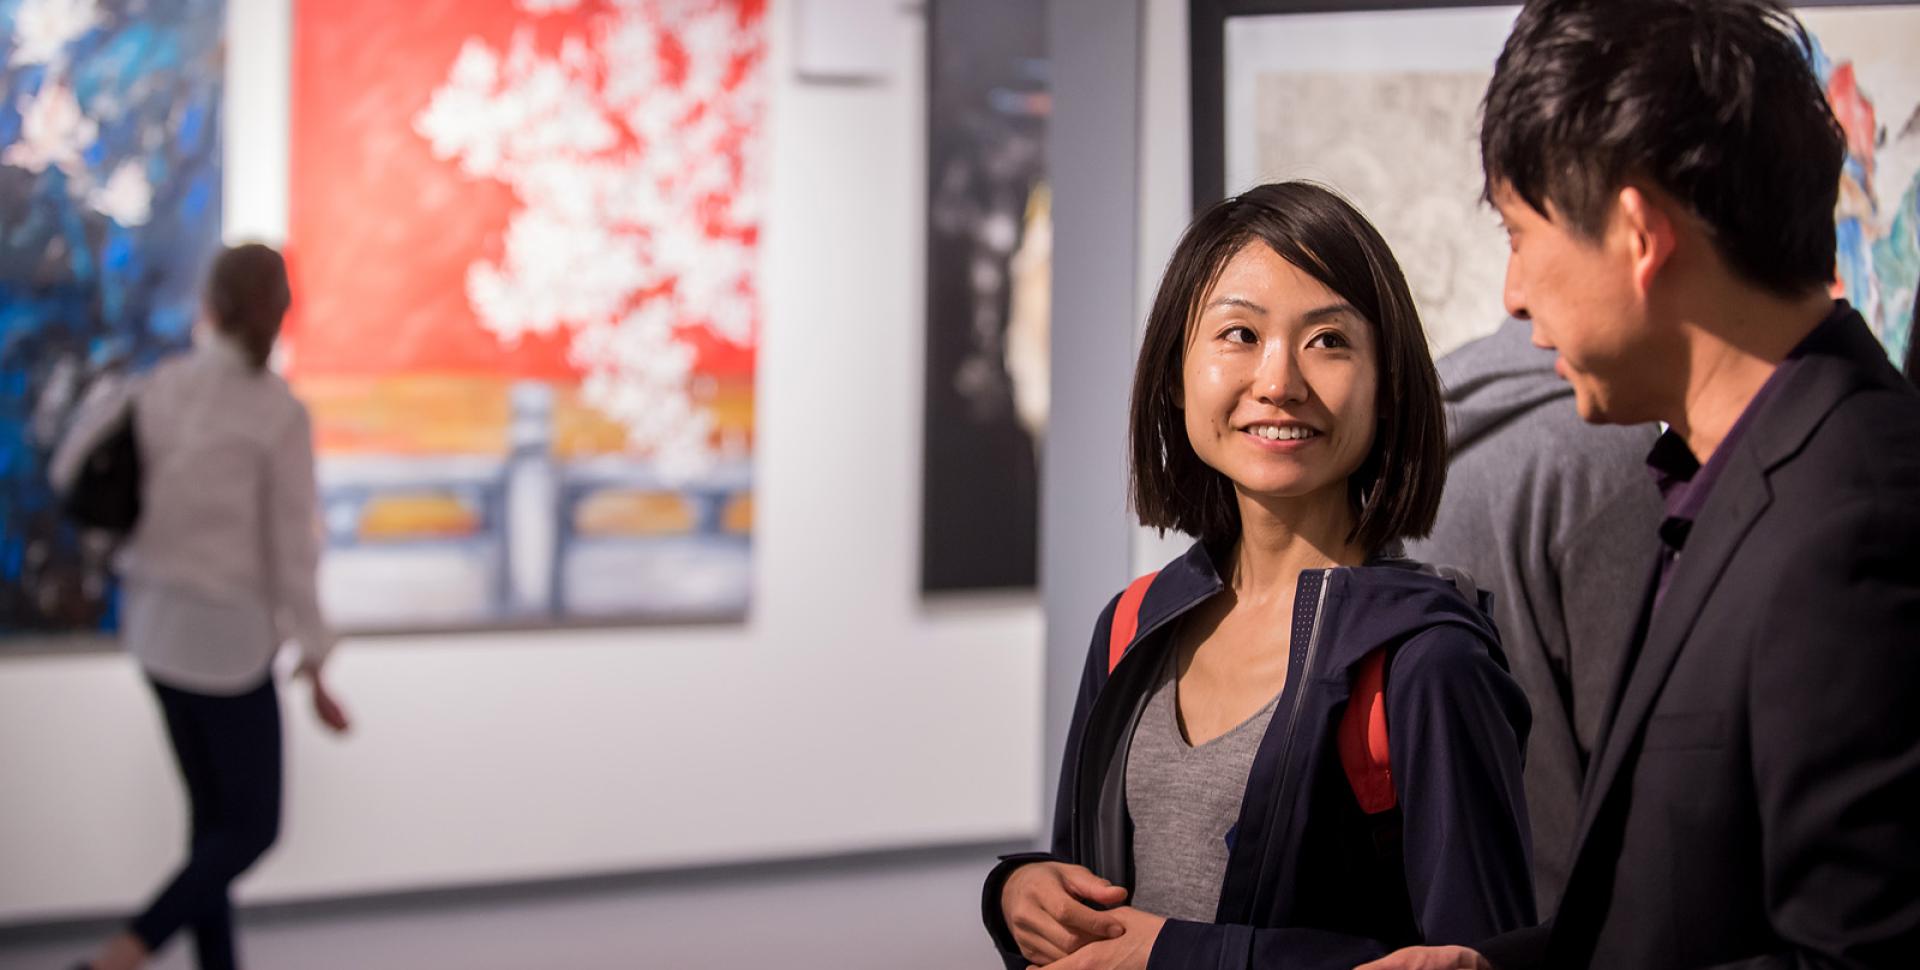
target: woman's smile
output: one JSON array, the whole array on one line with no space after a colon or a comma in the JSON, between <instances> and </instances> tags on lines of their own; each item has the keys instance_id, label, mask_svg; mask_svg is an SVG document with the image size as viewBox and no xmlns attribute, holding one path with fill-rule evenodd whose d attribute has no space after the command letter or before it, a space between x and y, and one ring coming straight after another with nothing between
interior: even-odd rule
<instances>
[{"instance_id":1,"label":"woman's smile","mask_svg":"<svg viewBox=\"0 0 1920 970\"><path fill-rule=\"evenodd\" d=\"M1257 447L1278 454L1293 454L1324 440L1324 433L1304 422L1290 421L1259 421L1246 424L1239 430Z\"/></svg>"}]
</instances>

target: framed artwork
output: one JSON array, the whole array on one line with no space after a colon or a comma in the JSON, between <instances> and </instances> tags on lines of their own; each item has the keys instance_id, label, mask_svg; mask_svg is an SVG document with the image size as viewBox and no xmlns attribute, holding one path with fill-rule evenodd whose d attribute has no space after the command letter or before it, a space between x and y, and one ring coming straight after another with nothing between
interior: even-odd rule
<instances>
[{"instance_id":1,"label":"framed artwork","mask_svg":"<svg viewBox=\"0 0 1920 970\"><path fill-rule=\"evenodd\" d=\"M377 631L741 618L749 605L752 507L753 376L760 312L757 261L763 191L767 56L765 5L753 0L422 0L298 0L295 8L289 259L296 301L285 339L284 371L314 414L327 542L321 577L323 607L343 628Z\"/></svg>"},{"instance_id":2,"label":"framed artwork","mask_svg":"<svg viewBox=\"0 0 1920 970\"><path fill-rule=\"evenodd\" d=\"M0 634L103 631L115 626L117 595L104 543L75 530L60 517L46 479L47 461L76 404L94 382L145 368L188 344L204 272L221 244L224 0L21 0L0 5L0 385L0 624Z\"/></svg>"},{"instance_id":3,"label":"framed artwork","mask_svg":"<svg viewBox=\"0 0 1920 970\"><path fill-rule=\"evenodd\" d=\"M1796 10L1815 42L1815 67L1848 140L1837 215L1839 280L1835 291L1858 308L1897 364L1906 361L1912 346L1917 282L1920 278L1920 60L1912 56L1920 36L1920 3L1803 5Z\"/></svg>"},{"instance_id":4,"label":"framed artwork","mask_svg":"<svg viewBox=\"0 0 1920 970\"><path fill-rule=\"evenodd\" d=\"M1374 221L1401 261L1437 356L1495 328L1504 317L1500 297L1507 248L1493 212L1480 201L1482 182L1477 136L1479 102L1519 7L1509 4L1391 0L1352 3L1311 0L1196 0L1190 5L1194 201L1197 208L1262 181L1306 177L1331 185L1351 199ZM1815 67L1848 134L1849 154L1838 213L1840 266L1835 291L1859 307L1896 361L1905 358L1917 270L1915 171L1920 163L1920 124L1914 116L1920 68L1909 53L1920 32L1920 3L1815 3L1795 7L1815 42Z\"/></svg>"},{"instance_id":5,"label":"framed artwork","mask_svg":"<svg viewBox=\"0 0 1920 970\"><path fill-rule=\"evenodd\" d=\"M1045 5L1022 0L940 1L929 8L929 167L926 366L921 579L924 592L1035 587L1038 568L1038 455L1047 419L1051 244L1049 191L1044 180L1046 127L1050 106L1046 66Z\"/></svg>"}]
</instances>

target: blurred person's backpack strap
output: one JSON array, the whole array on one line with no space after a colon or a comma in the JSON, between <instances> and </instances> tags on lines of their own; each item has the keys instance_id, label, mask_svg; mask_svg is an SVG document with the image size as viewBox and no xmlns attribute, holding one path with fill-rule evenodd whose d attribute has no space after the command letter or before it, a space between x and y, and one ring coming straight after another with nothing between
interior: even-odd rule
<instances>
[{"instance_id":1,"label":"blurred person's backpack strap","mask_svg":"<svg viewBox=\"0 0 1920 970\"><path fill-rule=\"evenodd\" d=\"M133 412L130 404L114 421L107 432L86 454L71 486L61 498L61 509L65 515L79 525L123 537L131 533L140 516L142 475L140 454Z\"/></svg>"},{"instance_id":2,"label":"blurred person's backpack strap","mask_svg":"<svg viewBox=\"0 0 1920 970\"><path fill-rule=\"evenodd\" d=\"M87 392L49 463L49 478L64 516L83 528L100 530L121 538L131 533L140 516L142 472L140 448L136 433L135 400L138 381L111 374L97 381Z\"/></svg>"}]
</instances>

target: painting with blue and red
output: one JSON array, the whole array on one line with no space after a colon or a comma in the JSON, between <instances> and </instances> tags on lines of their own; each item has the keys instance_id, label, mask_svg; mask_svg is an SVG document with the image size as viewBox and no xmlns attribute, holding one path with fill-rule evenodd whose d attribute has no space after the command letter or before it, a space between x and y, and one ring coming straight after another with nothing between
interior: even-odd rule
<instances>
[{"instance_id":1,"label":"painting with blue and red","mask_svg":"<svg viewBox=\"0 0 1920 970\"><path fill-rule=\"evenodd\" d=\"M1920 6L1905 4L1871 8L1803 9L1800 13L1815 40L1814 65L1846 138L1847 151L1836 212L1838 276L1833 291L1859 309L1896 364L1905 360L1914 336L1911 332L1916 292L1920 290L1920 64L1912 56L1914 40L1920 37Z\"/></svg>"},{"instance_id":2,"label":"painting with blue and red","mask_svg":"<svg viewBox=\"0 0 1920 970\"><path fill-rule=\"evenodd\" d=\"M115 596L104 545L78 534L59 518L45 475L46 461L77 398L102 376L137 371L188 344L202 275L220 243L224 0L0 0L0 388L0 634L111 629Z\"/></svg>"}]
</instances>

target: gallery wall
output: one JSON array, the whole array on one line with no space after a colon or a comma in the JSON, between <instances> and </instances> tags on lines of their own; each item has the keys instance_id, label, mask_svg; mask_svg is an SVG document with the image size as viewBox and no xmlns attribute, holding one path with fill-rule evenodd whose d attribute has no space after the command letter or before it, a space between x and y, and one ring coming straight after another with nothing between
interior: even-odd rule
<instances>
[{"instance_id":1,"label":"gallery wall","mask_svg":"<svg viewBox=\"0 0 1920 970\"><path fill-rule=\"evenodd\" d=\"M1145 320L1167 262L1191 218L1188 53L1187 3L1182 0L1143 0L1144 36L1142 47L1141 128L1144 133L1139 150L1139 238L1136 286L1135 347L1144 334ZM1166 534L1134 525L1131 537L1132 572L1137 576L1161 567L1187 550L1192 538L1179 533Z\"/></svg>"},{"instance_id":2,"label":"gallery wall","mask_svg":"<svg viewBox=\"0 0 1920 970\"><path fill-rule=\"evenodd\" d=\"M345 740L321 736L296 685L283 694L290 763L283 840L240 888L242 901L279 901L1031 837L1040 824L1041 619L1033 595L924 600L918 590L925 110L921 20L893 7L885 45L898 55L878 83L810 85L795 78L791 1L771 8L770 177L762 254L764 316L758 370L753 601L745 624L362 638L343 643L331 672L357 723ZM127 657L107 647L54 640L0 664L0 924L110 913L133 907L176 861L186 821L155 705ZM228 238L283 239L286 227L289 0L230 3L226 221Z\"/></svg>"}]
</instances>

